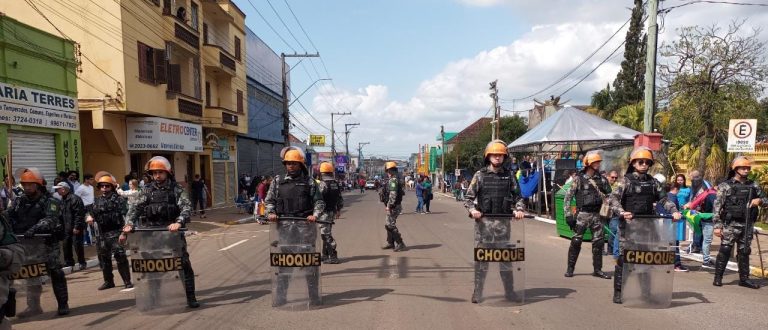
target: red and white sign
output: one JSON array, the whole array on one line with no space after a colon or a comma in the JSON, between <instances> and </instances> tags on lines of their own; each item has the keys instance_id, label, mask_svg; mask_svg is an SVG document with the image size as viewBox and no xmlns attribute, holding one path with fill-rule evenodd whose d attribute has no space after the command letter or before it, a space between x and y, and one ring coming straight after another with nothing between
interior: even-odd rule
<instances>
[{"instance_id":1,"label":"red and white sign","mask_svg":"<svg viewBox=\"0 0 768 330\"><path fill-rule=\"evenodd\" d=\"M757 125L757 119L731 119L729 126L729 133L727 145L727 152L755 152L755 145Z\"/></svg>"}]
</instances>

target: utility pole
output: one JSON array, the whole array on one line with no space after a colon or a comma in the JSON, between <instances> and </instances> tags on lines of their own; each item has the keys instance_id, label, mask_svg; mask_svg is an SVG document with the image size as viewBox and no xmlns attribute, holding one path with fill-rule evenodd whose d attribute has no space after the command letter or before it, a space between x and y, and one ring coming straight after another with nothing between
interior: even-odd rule
<instances>
[{"instance_id":1,"label":"utility pole","mask_svg":"<svg viewBox=\"0 0 768 330\"><path fill-rule=\"evenodd\" d=\"M335 112L336 113L331 113L331 133L332 143L331 147L332 157L332 163L335 170L336 164L336 158L335 140L334 119L334 115L338 115L342 116L347 115L351 115L351 112L347 112L343 113Z\"/></svg>"},{"instance_id":2,"label":"utility pole","mask_svg":"<svg viewBox=\"0 0 768 330\"><path fill-rule=\"evenodd\" d=\"M657 22L658 6L658 0L649 0L648 18L649 20L647 36L647 45L645 81L644 108L644 124L643 133L649 133L653 132L653 119L655 112L656 105L655 100L656 93L655 89L656 69L657 44L658 26Z\"/></svg>"},{"instance_id":3,"label":"utility pole","mask_svg":"<svg viewBox=\"0 0 768 330\"><path fill-rule=\"evenodd\" d=\"M441 132L440 130L441 136L441 173L442 177L443 191L445 191L445 184L446 180L444 179L446 178L445 171L445 152L446 154L445 145L445 136L444 125L441 125Z\"/></svg>"},{"instance_id":4,"label":"utility pole","mask_svg":"<svg viewBox=\"0 0 768 330\"><path fill-rule=\"evenodd\" d=\"M345 167L345 168L348 174L350 168L349 163L351 159L349 151L349 137L350 129L349 127L359 126L361 124L357 123L352 123L348 124L345 124L345 147L347 159L347 163Z\"/></svg>"},{"instance_id":5,"label":"utility pole","mask_svg":"<svg viewBox=\"0 0 768 330\"><path fill-rule=\"evenodd\" d=\"M492 91L490 95L493 101L493 112L494 110L493 120L491 121L492 129L492 140L498 139L499 134L499 130L500 126L499 119L498 92L497 85L498 80L493 80L495 81L490 82L490 90Z\"/></svg>"},{"instance_id":6,"label":"utility pole","mask_svg":"<svg viewBox=\"0 0 768 330\"><path fill-rule=\"evenodd\" d=\"M306 53L304 54L289 54L281 53L282 73L282 87L283 109L283 128L284 142L285 146L290 146L290 140L289 138L290 134L290 122L288 94L289 94L288 77L288 73L291 71L287 69L286 58L303 57L319 57L319 53L311 54Z\"/></svg>"},{"instance_id":7,"label":"utility pole","mask_svg":"<svg viewBox=\"0 0 768 330\"><path fill-rule=\"evenodd\" d=\"M359 160L358 165L358 169L362 167L363 168L365 168L365 166L361 166L365 162L363 161L362 148L365 145L371 144L368 142L361 142L359 143L358 144L358 156Z\"/></svg>"}]
</instances>

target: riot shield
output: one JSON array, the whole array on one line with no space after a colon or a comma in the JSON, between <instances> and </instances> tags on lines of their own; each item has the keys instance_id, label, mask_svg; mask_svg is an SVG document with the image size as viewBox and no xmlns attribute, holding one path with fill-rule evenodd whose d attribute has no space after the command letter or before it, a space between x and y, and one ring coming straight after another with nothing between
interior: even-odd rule
<instances>
[{"instance_id":1,"label":"riot shield","mask_svg":"<svg viewBox=\"0 0 768 330\"><path fill-rule=\"evenodd\" d=\"M636 217L623 228L623 240L622 301L625 306L644 308L666 308L670 306L673 288L675 249L675 230L671 219L655 216Z\"/></svg>"},{"instance_id":2,"label":"riot shield","mask_svg":"<svg viewBox=\"0 0 768 330\"><path fill-rule=\"evenodd\" d=\"M475 239L476 245L473 251L475 264L474 272L475 276L474 282L476 294L479 292L478 301L481 305L490 306L509 306L520 305L524 304L525 282L525 224L523 220L514 219L512 215L486 215L475 222Z\"/></svg>"},{"instance_id":3,"label":"riot shield","mask_svg":"<svg viewBox=\"0 0 768 330\"><path fill-rule=\"evenodd\" d=\"M308 222L305 218L285 217L280 217L278 221L270 222L270 264L272 268L272 306L293 310L306 310L321 304L320 270L321 260L321 242L316 223Z\"/></svg>"},{"instance_id":4,"label":"riot shield","mask_svg":"<svg viewBox=\"0 0 768 330\"><path fill-rule=\"evenodd\" d=\"M41 278L48 275L47 262L49 250L44 241L52 235L48 234L38 234L33 238L27 238L22 235L16 235L20 243L24 248L25 252L21 269L16 273L12 275L12 278L23 286L36 285L41 285Z\"/></svg>"},{"instance_id":5,"label":"riot shield","mask_svg":"<svg viewBox=\"0 0 768 330\"><path fill-rule=\"evenodd\" d=\"M171 232L164 228L156 229L138 229L129 236L129 247L132 252L130 262L132 271L134 275L134 290L137 308L140 312L150 314L165 314L183 309L186 304L186 297L182 281L180 279L182 249L184 242L182 238L183 232Z\"/></svg>"}]
</instances>

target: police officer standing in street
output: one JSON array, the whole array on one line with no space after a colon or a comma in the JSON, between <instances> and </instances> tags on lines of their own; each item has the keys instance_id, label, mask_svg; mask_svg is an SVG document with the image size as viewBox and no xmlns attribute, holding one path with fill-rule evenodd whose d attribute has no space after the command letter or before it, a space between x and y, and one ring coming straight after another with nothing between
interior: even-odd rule
<instances>
[{"instance_id":1,"label":"police officer standing in street","mask_svg":"<svg viewBox=\"0 0 768 330\"><path fill-rule=\"evenodd\" d=\"M681 215L673 201L668 200L661 184L648 173L654 162L653 153L645 147L637 147L630 155L630 163L627 172L615 190L611 192L609 199L611 207L614 213L620 215L619 233L620 237L619 244L619 257L615 266L613 303L622 304L621 291L622 287L623 255L623 246L626 241L624 230L626 223L633 221L633 215L655 215L654 203L663 203L663 208L672 215L674 220L679 220Z\"/></svg>"},{"instance_id":2,"label":"police officer standing in street","mask_svg":"<svg viewBox=\"0 0 768 330\"><path fill-rule=\"evenodd\" d=\"M475 173L470 183L465 196L465 206L475 221L475 247L481 247L481 242L489 240L483 240L483 233L493 232L498 233L508 240L510 236L510 230L508 223L499 218L485 218L484 214L500 215L507 214L521 220L524 216L525 204L517 188L517 183L512 172L503 164L509 158L506 143L500 140L494 140L487 145L484 152L484 162L486 166ZM471 299L472 303L479 303L488 269L488 262L475 261L474 282L474 291ZM501 275L506 294L510 298L513 293L512 282L511 276L511 272L502 271ZM485 226L494 228L483 228Z\"/></svg>"},{"instance_id":3,"label":"police officer standing in street","mask_svg":"<svg viewBox=\"0 0 768 330\"><path fill-rule=\"evenodd\" d=\"M390 161L385 163L385 171L388 176L388 180L380 193L380 199L385 205L385 209L387 213L385 228L387 232L387 243L381 249L393 249L394 252L402 251L406 246L402 239L402 236L396 225L397 218L402 210L401 202L404 194L403 183L398 176L397 163Z\"/></svg>"},{"instance_id":4,"label":"police officer standing in street","mask_svg":"<svg viewBox=\"0 0 768 330\"><path fill-rule=\"evenodd\" d=\"M100 172L96 174L97 188L101 191L101 195L95 198L93 205L87 217L88 224L97 226L100 237L98 239L98 254L104 279L104 283L97 290L103 290L115 287L112 263L113 254L117 264L117 269L123 281L125 288L132 288L131 277L128 260L123 246L119 244L119 237L125 224L124 218L128 209L127 200L116 193L117 181L110 173Z\"/></svg>"},{"instance_id":5,"label":"police officer standing in street","mask_svg":"<svg viewBox=\"0 0 768 330\"><path fill-rule=\"evenodd\" d=\"M564 197L564 214L568 215L571 211L571 198L576 196L577 214L571 215L577 219L567 258L567 268L564 277L573 277L574 270L581 248L584 233L588 227L592 233L593 276L605 279L612 278L602 271L602 250L604 243L603 218L602 220L599 212L606 197L611 191L610 184L599 172L602 159L598 153L592 152L586 155L584 159L584 166L580 173L575 177Z\"/></svg>"},{"instance_id":6,"label":"police officer standing in street","mask_svg":"<svg viewBox=\"0 0 768 330\"><path fill-rule=\"evenodd\" d=\"M314 179L310 177L305 164L304 152L296 147L286 147L280 152L286 171L285 175L275 177L274 181L270 186L265 201L265 211L269 221L278 221L280 216L305 218L310 222L315 222L323 213L326 207L320 188ZM308 293L311 304L318 305L321 301L319 293L319 273L315 272L307 276ZM275 307L285 303L289 283L287 277L279 277L276 286L276 296L273 302ZM289 222L285 227L278 222L279 237L283 239L296 234ZM306 236L305 241L315 241L310 238L316 238L317 233L313 226L300 228L298 235ZM272 244L282 244L282 242L275 242Z\"/></svg>"},{"instance_id":7,"label":"police officer standing in street","mask_svg":"<svg viewBox=\"0 0 768 330\"><path fill-rule=\"evenodd\" d=\"M739 286L755 289L759 289L760 285L749 280L750 269L749 264L749 256L751 252L751 242L753 234L753 225L758 216L758 206L768 204L768 198L765 193L756 182L748 179L748 175L751 169L751 161L745 157L737 157L732 163L727 180L718 186L713 208L714 234L722 239L718 255L715 264L714 286L722 286L722 278L727 264L733 250L734 244L738 244L737 255L737 261L739 277Z\"/></svg>"},{"instance_id":8,"label":"police officer standing in street","mask_svg":"<svg viewBox=\"0 0 768 330\"><path fill-rule=\"evenodd\" d=\"M5 213L0 213L0 330L11 329L11 325L10 321L6 316L9 308L15 308L15 301L8 301L16 298L9 295L11 289L12 275L17 272L21 267L25 252L24 248L18 241L10 225L7 220Z\"/></svg>"},{"instance_id":9,"label":"police officer standing in street","mask_svg":"<svg viewBox=\"0 0 768 330\"><path fill-rule=\"evenodd\" d=\"M177 232L188 223L192 209L191 203L185 191L174 179L170 162L162 156L155 156L149 160L146 166L146 171L152 179L138 194L135 199L136 203L129 205L126 222L123 233L119 239L122 244L126 239L126 235L130 233L136 223L141 227L167 227L170 232ZM180 276L184 285L188 307L196 309L200 305L195 296L195 283L194 274L187 249L186 241L183 232L179 233L182 242L181 267Z\"/></svg>"},{"instance_id":10,"label":"police officer standing in street","mask_svg":"<svg viewBox=\"0 0 768 330\"><path fill-rule=\"evenodd\" d=\"M320 164L321 181L320 182L320 188L326 208L320 218L324 222L332 222L340 217L340 212L343 207L343 198L341 193L341 189L338 182L334 179L334 168L332 164L328 162L324 162ZM337 244L332 234L332 225L327 223L322 223L319 225L323 246L323 258L327 264L339 264L337 249Z\"/></svg>"},{"instance_id":11,"label":"police officer standing in street","mask_svg":"<svg viewBox=\"0 0 768 330\"><path fill-rule=\"evenodd\" d=\"M21 234L31 238L38 234L52 234L45 242L47 259L46 265L58 306L57 315L66 315L70 312L68 304L68 290L65 275L61 268L60 255L60 242L64 235L64 228L61 219L60 203L47 192L44 177L36 168L27 168L21 175L20 181L24 190L24 194L15 199L8 211L8 218L15 234ZM17 315L21 318L33 316L43 312L40 303L40 296L42 292L42 285L28 285L27 290L27 309Z\"/></svg>"}]
</instances>

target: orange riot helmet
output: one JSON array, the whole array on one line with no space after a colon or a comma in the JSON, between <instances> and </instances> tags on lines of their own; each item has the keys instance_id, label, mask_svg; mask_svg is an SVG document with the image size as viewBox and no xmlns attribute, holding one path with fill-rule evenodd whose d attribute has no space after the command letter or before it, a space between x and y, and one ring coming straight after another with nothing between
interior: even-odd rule
<instances>
[{"instance_id":1,"label":"orange riot helmet","mask_svg":"<svg viewBox=\"0 0 768 330\"><path fill-rule=\"evenodd\" d=\"M113 186L113 187L117 187L118 183L115 177L110 173L106 171L100 171L96 173L95 177L97 182L97 186L101 184L109 184ZM153 170L160 170L158 169L150 169Z\"/></svg>"},{"instance_id":2,"label":"orange riot helmet","mask_svg":"<svg viewBox=\"0 0 768 330\"><path fill-rule=\"evenodd\" d=\"M597 162L602 161L602 157L601 156L598 152L590 152L585 155L583 162L585 167L589 166L593 163Z\"/></svg>"},{"instance_id":3,"label":"orange riot helmet","mask_svg":"<svg viewBox=\"0 0 768 330\"><path fill-rule=\"evenodd\" d=\"M746 157L742 156L739 156L734 159L731 165L731 170L735 170L739 167L747 167L751 169L752 165L750 159Z\"/></svg>"},{"instance_id":4,"label":"orange riot helmet","mask_svg":"<svg viewBox=\"0 0 768 330\"><path fill-rule=\"evenodd\" d=\"M332 164L328 162L322 162L319 167L320 173L334 173L334 168Z\"/></svg>"},{"instance_id":5,"label":"orange riot helmet","mask_svg":"<svg viewBox=\"0 0 768 330\"><path fill-rule=\"evenodd\" d=\"M504 141L498 139L492 141L487 144L484 153L484 159L487 164L489 161L489 155L495 154L498 155L503 155L505 162L509 157L509 156L506 144Z\"/></svg>"},{"instance_id":6,"label":"orange riot helmet","mask_svg":"<svg viewBox=\"0 0 768 330\"><path fill-rule=\"evenodd\" d=\"M165 157L161 156L155 156L150 159L147 163L145 169L148 172L153 171L157 171L159 170L169 172L167 173L172 174L172 168L170 162ZM98 175L96 178L99 179Z\"/></svg>"},{"instance_id":7,"label":"orange riot helmet","mask_svg":"<svg viewBox=\"0 0 768 330\"><path fill-rule=\"evenodd\" d=\"M20 176L20 183L36 183L42 186L44 185L44 177L40 171L36 168L25 168Z\"/></svg>"},{"instance_id":8,"label":"orange riot helmet","mask_svg":"<svg viewBox=\"0 0 768 330\"><path fill-rule=\"evenodd\" d=\"M388 170L393 169L397 170L397 166L396 162L393 161L389 161L385 163L385 171L390 171Z\"/></svg>"},{"instance_id":9,"label":"orange riot helmet","mask_svg":"<svg viewBox=\"0 0 768 330\"><path fill-rule=\"evenodd\" d=\"M631 163L636 160L640 159L644 159L653 161L654 159L653 154L649 148L645 147L638 147L633 150L630 156L630 163Z\"/></svg>"}]
</instances>

